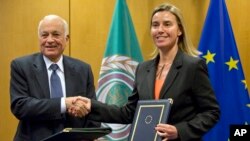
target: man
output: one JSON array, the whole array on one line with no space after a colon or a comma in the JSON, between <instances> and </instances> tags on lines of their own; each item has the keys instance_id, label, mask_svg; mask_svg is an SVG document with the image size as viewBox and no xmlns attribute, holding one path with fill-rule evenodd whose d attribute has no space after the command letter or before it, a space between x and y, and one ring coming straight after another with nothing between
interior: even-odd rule
<instances>
[{"instance_id":1,"label":"man","mask_svg":"<svg viewBox=\"0 0 250 141\"><path fill-rule=\"evenodd\" d=\"M11 63L10 97L11 99L11 111L19 120L19 122L15 136L13 141L38 141L47 137L67 127L73 127L77 128L86 127L93 127L100 126L100 124L88 120L86 116L75 117L67 111L70 108L74 107L81 116L88 112L81 102L72 104L72 101L75 96L84 96L92 99L96 99L92 71L90 65L86 63L76 59L63 55L64 50L69 39L68 25L66 21L57 15L48 15L41 20L38 27L38 33L40 48L40 53L36 53L31 55L15 59ZM55 71L51 66L56 66Z\"/></svg>"}]
</instances>

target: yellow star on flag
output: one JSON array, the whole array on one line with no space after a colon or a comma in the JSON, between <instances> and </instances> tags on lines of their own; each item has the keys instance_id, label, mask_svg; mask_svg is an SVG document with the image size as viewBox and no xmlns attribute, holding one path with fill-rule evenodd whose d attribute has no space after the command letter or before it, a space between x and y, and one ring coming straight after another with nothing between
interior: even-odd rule
<instances>
[{"instance_id":1,"label":"yellow star on flag","mask_svg":"<svg viewBox=\"0 0 250 141\"><path fill-rule=\"evenodd\" d=\"M234 69L238 69L237 64L239 61L237 60L233 60L232 56L231 58L230 56L230 61L226 62L225 65L226 63L229 67L229 71L231 71L234 67Z\"/></svg>"},{"instance_id":2,"label":"yellow star on flag","mask_svg":"<svg viewBox=\"0 0 250 141\"><path fill-rule=\"evenodd\" d=\"M210 62L215 62L214 59L214 55L215 57L216 53L210 53L210 51L208 50L206 55L205 55L202 57L206 59L206 64L208 64Z\"/></svg>"},{"instance_id":3,"label":"yellow star on flag","mask_svg":"<svg viewBox=\"0 0 250 141\"><path fill-rule=\"evenodd\" d=\"M248 105L246 106L250 108L250 104L246 104Z\"/></svg>"},{"instance_id":4,"label":"yellow star on flag","mask_svg":"<svg viewBox=\"0 0 250 141\"><path fill-rule=\"evenodd\" d=\"M245 87L246 90L247 88L247 84L246 80L243 80L240 82L244 83Z\"/></svg>"}]
</instances>

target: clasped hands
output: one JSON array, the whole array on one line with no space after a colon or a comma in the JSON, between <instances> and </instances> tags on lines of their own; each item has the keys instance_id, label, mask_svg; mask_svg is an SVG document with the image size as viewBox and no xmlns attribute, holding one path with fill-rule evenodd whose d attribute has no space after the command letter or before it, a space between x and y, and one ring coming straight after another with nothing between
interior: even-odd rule
<instances>
[{"instance_id":1,"label":"clasped hands","mask_svg":"<svg viewBox=\"0 0 250 141\"><path fill-rule=\"evenodd\" d=\"M75 97L68 97L65 99L67 111L70 115L77 117L83 117L87 115L91 110L91 100L85 97L77 96Z\"/></svg>"}]
</instances>

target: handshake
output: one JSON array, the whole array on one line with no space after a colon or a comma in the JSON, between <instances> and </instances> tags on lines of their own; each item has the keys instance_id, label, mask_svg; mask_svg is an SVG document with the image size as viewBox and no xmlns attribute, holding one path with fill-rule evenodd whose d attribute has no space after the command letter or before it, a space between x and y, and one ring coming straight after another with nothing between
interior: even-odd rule
<instances>
[{"instance_id":1,"label":"handshake","mask_svg":"<svg viewBox=\"0 0 250 141\"><path fill-rule=\"evenodd\" d=\"M71 115L77 117L83 117L87 115L91 110L91 100L89 98L78 96L74 97L67 97L65 100L67 112Z\"/></svg>"}]
</instances>

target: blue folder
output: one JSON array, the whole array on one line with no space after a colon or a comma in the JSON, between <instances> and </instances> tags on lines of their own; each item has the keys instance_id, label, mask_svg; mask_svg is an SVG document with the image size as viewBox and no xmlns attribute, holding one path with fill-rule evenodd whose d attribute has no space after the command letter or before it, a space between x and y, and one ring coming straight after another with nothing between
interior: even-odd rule
<instances>
[{"instance_id":1,"label":"blue folder","mask_svg":"<svg viewBox=\"0 0 250 141\"><path fill-rule=\"evenodd\" d=\"M172 103L173 105L173 100L171 99L164 99L160 100L139 100L136 108L136 112L133 121L129 137L129 141L162 141L161 137L157 135L155 128L157 124L162 123L167 123L168 118L170 111Z\"/></svg>"}]
</instances>

